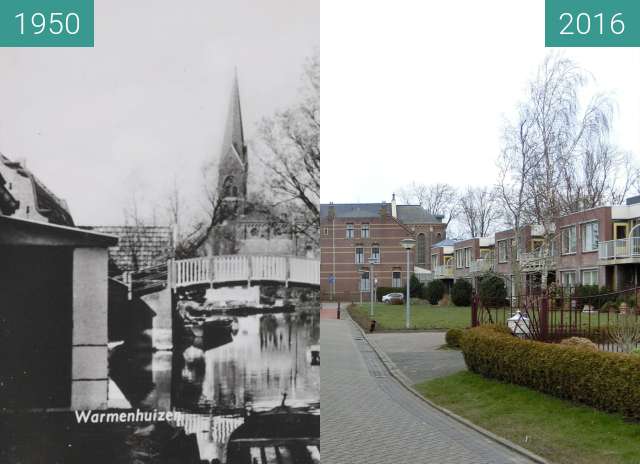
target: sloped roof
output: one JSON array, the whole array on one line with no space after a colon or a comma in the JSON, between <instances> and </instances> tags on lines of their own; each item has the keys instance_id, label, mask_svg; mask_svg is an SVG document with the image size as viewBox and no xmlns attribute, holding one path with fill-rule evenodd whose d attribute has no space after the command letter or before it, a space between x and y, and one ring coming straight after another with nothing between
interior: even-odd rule
<instances>
[{"instance_id":1,"label":"sloped roof","mask_svg":"<svg viewBox=\"0 0 640 464\"><path fill-rule=\"evenodd\" d=\"M329 208L334 207L336 218L369 218L378 217L382 208L386 209L388 214L391 215L391 205L387 203L349 203L345 204L320 204L320 215L321 219L325 219L328 216Z\"/></svg>"},{"instance_id":2,"label":"sloped roof","mask_svg":"<svg viewBox=\"0 0 640 464\"><path fill-rule=\"evenodd\" d=\"M20 175L30 178L35 194L35 205L38 212L47 218L50 223L65 226L74 226L74 223L65 201L59 198L48 189L33 173L28 170L20 163L9 159L0 152L0 161L8 167L17 171Z\"/></svg>"},{"instance_id":3,"label":"sloped roof","mask_svg":"<svg viewBox=\"0 0 640 464\"><path fill-rule=\"evenodd\" d=\"M443 247L447 246L451 246L455 245L456 241L457 240L448 239L446 239L432 245L432 248Z\"/></svg>"},{"instance_id":4,"label":"sloped roof","mask_svg":"<svg viewBox=\"0 0 640 464\"><path fill-rule=\"evenodd\" d=\"M397 205L397 215L399 221L405 224L414 224L437 223L441 223L443 216L435 216L428 213L424 208L419 205Z\"/></svg>"}]
</instances>

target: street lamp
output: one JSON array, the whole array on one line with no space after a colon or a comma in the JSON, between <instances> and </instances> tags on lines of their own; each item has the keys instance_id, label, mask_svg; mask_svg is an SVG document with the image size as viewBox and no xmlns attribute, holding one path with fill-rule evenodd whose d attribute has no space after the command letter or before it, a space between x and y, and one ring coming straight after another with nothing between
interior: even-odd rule
<instances>
[{"instance_id":1,"label":"street lamp","mask_svg":"<svg viewBox=\"0 0 640 464\"><path fill-rule=\"evenodd\" d=\"M374 318L374 281L375 283L374 276L374 265L377 264L377 260L373 258L369 258L368 262L370 266L370 315L369 313L370 318Z\"/></svg>"},{"instance_id":2,"label":"street lamp","mask_svg":"<svg viewBox=\"0 0 640 464\"><path fill-rule=\"evenodd\" d=\"M405 328L408 329L410 328L410 318L411 320L410 311L410 253L411 249L415 246L416 240L409 238L403 239L400 243L402 247L406 250L407 263L406 276L406 299L405 322Z\"/></svg>"}]
</instances>

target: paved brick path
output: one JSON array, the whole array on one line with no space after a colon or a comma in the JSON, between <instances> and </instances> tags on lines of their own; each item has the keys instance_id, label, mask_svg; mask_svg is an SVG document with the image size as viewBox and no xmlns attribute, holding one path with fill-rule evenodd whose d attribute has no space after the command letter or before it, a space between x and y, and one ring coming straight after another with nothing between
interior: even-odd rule
<instances>
[{"instance_id":1,"label":"paved brick path","mask_svg":"<svg viewBox=\"0 0 640 464\"><path fill-rule=\"evenodd\" d=\"M476 464L529 463L530 461L457 422L429 406L411 394L390 376L377 356L350 320L326 320L321 320L322 368L321 402L322 406L321 425L322 464L460 464L471 463Z\"/></svg>"}]
</instances>

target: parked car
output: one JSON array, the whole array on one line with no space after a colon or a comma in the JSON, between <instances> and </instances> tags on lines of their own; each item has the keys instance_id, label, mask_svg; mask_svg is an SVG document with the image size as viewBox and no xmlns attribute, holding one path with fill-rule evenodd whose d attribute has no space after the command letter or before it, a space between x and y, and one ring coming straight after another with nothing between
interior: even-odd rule
<instances>
[{"instance_id":1,"label":"parked car","mask_svg":"<svg viewBox=\"0 0 640 464\"><path fill-rule=\"evenodd\" d=\"M401 293L391 293L384 295L382 298L382 302L388 304L402 304L404 301L404 295Z\"/></svg>"}]
</instances>

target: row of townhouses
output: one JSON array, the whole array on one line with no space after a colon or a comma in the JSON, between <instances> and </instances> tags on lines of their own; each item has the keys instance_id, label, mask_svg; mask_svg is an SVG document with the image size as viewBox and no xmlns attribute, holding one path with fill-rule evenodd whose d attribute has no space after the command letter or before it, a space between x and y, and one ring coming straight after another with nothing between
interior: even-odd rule
<instances>
[{"instance_id":1,"label":"row of townhouses","mask_svg":"<svg viewBox=\"0 0 640 464\"><path fill-rule=\"evenodd\" d=\"M406 282L406 257L400 241L405 238L415 238L416 246L410 253L410 271L423 280L440 279L448 285L459 279L468 279L475 287L479 277L488 272L494 272L504 277L510 293L514 287L512 254L514 249L515 233L513 229L499 231L491 236L459 240L446 239L446 227L441 216L432 216L418 205L397 205L394 197L390 203L321 204L321 297L346 301L369 298L372 283L378 287L403 287ZM640 282L640 196L627 199L626 205L604 206L572 213L558 218L546 235L550 246L545 246L545 230L541 225L533 224L521 228L516 260L522 274L522 288L527 291L540 285L543 272L547 272L547 282L567 287L579 285L597 285L616 290L637 286Z\"/></svg>"}]
</instances>

